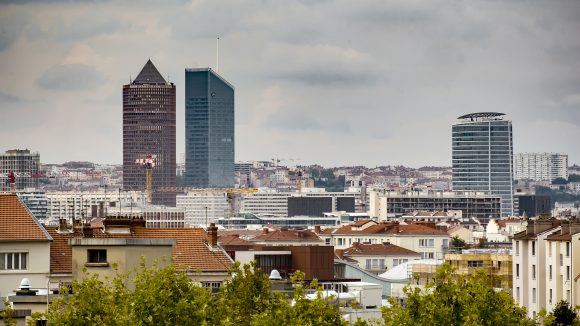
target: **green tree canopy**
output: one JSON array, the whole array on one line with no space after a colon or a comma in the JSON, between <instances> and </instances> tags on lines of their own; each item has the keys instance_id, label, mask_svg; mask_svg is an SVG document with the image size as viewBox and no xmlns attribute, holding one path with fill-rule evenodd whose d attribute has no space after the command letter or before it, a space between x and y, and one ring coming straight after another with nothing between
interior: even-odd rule
<instances>
[{"instance_id":1,"label":"green tree canopy","mask_svg":"<svg viewBox=\"0 0 580 326\"><path fill-rule=\"evenodd\" d=\"M390 300L392 306L383 308L383 318L386 325L521 325L534 325L533 321L526 317L525 309L518 306L509 293L495 290L489 286L490 282L483 269L466 277L453 275L453 268L448 264L444 264L437 272L435 279L426 285L425 289L410 285L405 288L407 299L405 307L395 300Z\"/></svg>"}]
</instances>

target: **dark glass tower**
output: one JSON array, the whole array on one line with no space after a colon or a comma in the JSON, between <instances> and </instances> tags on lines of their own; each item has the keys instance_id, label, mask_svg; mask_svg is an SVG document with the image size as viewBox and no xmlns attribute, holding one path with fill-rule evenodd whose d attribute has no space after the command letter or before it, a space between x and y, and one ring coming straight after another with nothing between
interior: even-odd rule
<instances>
[{"instance_id":1,"label":"dark glass tower","mask_svg":"<svg viewBox=\"0 0 580 326\"><path fill-rule=\"evenodd\" d=\"M175 206L176 198L174 193L156 191L161 187L175 187L176 177L176 86L172 83L168 83L162 76L150 60L145 65L135 80L128 85L123 85L123 190L146 191L146 172L145 167L134 162L139 159L144 159L149 154L156 155L157 164L152 171L152 184L153 192L152 203L170 206Z\"/></svg>"},{"instance_id":2,"label":"dark glass tower","mask_svg":"<svg viewBox=\"0 0 580 326\"><path fill-rule=\"evenodd\" d=\"M503 120L503 113L485 112L469 114L459 117L461 121L452 126L452 153L453 191L485 191L501 196L501 216L510 216L514 214L513 207L513 155L512 126L511 121Z\"/></svg>"},{"instance_id":3,"label":"dark glass tower","mask_svg":"<svg viewBox=\"0 0 580 326\"><path fill-rule=\"evenodd\" d=\"M234 183L234 87L215 72L208 68L202 69L185 69L185 144L186 148L185 165L185 181L188 186L205 188L210 187L222 188L227 187L233 187Z\"/></svg>"}]
</instances>

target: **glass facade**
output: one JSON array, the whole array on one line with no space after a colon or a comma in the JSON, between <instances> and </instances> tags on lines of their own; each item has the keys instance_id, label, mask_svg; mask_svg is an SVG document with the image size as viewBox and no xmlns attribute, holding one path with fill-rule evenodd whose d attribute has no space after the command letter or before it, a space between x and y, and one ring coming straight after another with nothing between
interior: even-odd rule
<instances>
[{"instance_id":1,"label":"glass facade","mask_svg":"<svg viewBox=\"0 0 580 326\"><path fill-rule=\"evenodd\" d=\"M496 114L491 116L467 115L464 121L452 125L452 151L453 187L454 191L486 191L501 196L501 216L510 216L514 214L513 209L513 155L512 126L511 122L497 117L504 114Z\"/></svg>"},{"instance_id":2,"label":"glass facade","mask_svg":"<svg viewBox=\"0 0 580 326\"><path fill-rule=\"evenodd\" d=\"M185 143L186 147L185 166L185 181L187 186L205 188L212 187L219 188L234 187L234 87L210 69L205 69L186 69L185 74Z\"/></svg>"}]
</instances>

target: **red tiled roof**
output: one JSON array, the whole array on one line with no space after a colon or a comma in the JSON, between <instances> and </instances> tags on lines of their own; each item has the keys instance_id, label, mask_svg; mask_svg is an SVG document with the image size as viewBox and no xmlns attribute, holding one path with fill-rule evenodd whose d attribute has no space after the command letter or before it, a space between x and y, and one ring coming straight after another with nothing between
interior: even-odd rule
<instances>
[{"instance_id":1,"label":"red tiled roof","mask_svg":"<svg viewBox=\"0 0 580 326\"><path fill-rule=\"evenodd\" d=\"M420 256L420 254L414 251L398 246L389 243L377 244L368 244L354 243L351 247L346 249L344 252L344 256L354 256L379 255L383 256L390 255L413 255Z\"/></svg>"},{"instance_id":2,"label":"red tiled roof","mask_svg":"<svg viewBox=\"0 0 580 326\"><path fill-rule=\"evenodd\" d=\"M321 241L321 239L313 232L309 230L277 230L275 231L270 231L266 233L261 234L250 241Z\"/></svg>"},{"instance_id":3,"label":"red tiled roof","mask_svg":"<svg viewBox=\"0 0 580 326\"><path fill-rule=\"evenodd\" d=\"M368 219L361 219L363 220L359 220L351 224L351 225L355 227L359 227L363 226L369 222L377 224L373 221Z\"/></svg>"},{"instance_id":4,"label":"red tiled roof","mask_svg":"<svg viewBox=\"0 0 580 326\"><path fill-rule=\"evenodd\" d=\"M218 243L219 243L223 245L254 245L254 243L240 238L238 234L233 234L229 235L223 235L218 237Z\"/></svg>"},{"instance_id":5,"label":"red tiled roof","mask_svg":"<svg viewBox=\"0 0 580 326\"><path fill-rule=\"evenodd\" d=\"M16 194L10 193L0 194L0 241L48 241L52 240L50 236L43 227L30 212L17 196Z\"/></svg>"},{"instance_id":6,"label":"red tiled roof","mask_svg":"<svg viewBox=\"0 0 580 326\"><path fill-rule=\"evenodd\" d=\"M74 237L74 233L64 232L58 232L59 229L52 227L47 228L48 233L52 236L53 240L50 247L50 273L72 273L72 248L69 244L68 240Z\"/></svg>"}]
</instances>

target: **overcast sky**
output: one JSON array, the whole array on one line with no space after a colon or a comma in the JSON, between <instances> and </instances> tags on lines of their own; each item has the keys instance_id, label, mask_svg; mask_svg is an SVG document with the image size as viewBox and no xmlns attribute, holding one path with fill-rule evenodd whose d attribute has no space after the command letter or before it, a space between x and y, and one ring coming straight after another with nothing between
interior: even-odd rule
<instances>
[{"instance_id":1,"label":"overcast sky","mask_svg":"<svg viewBox=\"0 0 580 326\"><path fill-rule=\"evenodd\" d=\"M436 0L356 1L220 1L82 1L0 1L0 151L23 147L39 152L43 163L58 163L74 160L115 163L122 162L122 85L137 75L149 57L164 76L177 85L177 153L184 153L184 68L216 66L216 36L220 36L219 73L236 86L236 160L295 159L288 164L318 163L326 166L403 164L408 166L451 165L451 126L461 114L483 111L505 112L514 125L514 152L567 152L571 163L580 163L580 1L536 1L498 0L440 1Z\"/></svg>"}]
</instances>

